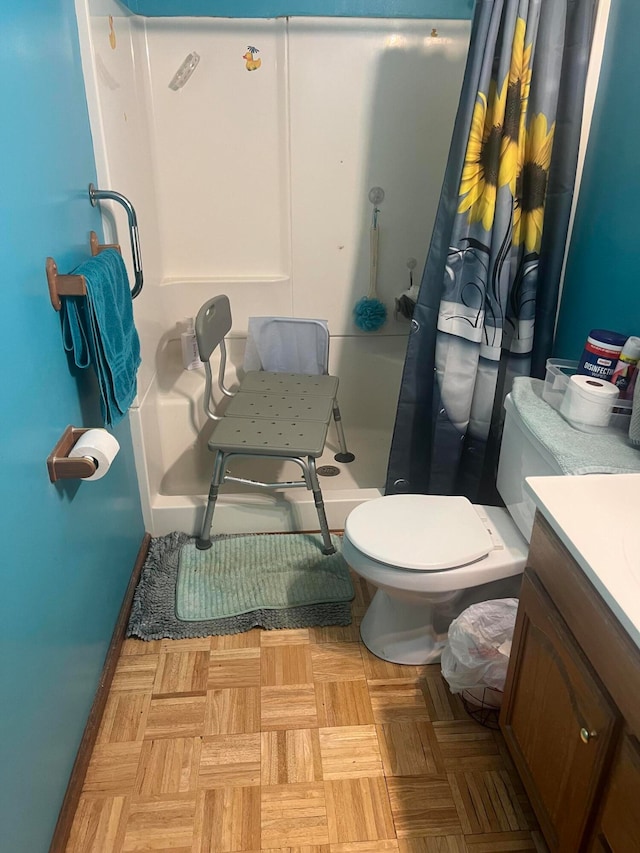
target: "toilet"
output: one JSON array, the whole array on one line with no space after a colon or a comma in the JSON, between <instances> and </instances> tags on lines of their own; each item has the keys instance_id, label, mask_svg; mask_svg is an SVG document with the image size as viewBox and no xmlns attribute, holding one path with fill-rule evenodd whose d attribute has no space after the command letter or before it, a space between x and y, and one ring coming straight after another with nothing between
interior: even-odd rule
<instances>
[{"instance_id":1,"label":"toilet","mask_svg":"<svg viewBox=\"0 0 640 853\"><path fill-rule=\"evenodd\" d=\"M361 625L361 639L376 656L395 663L419 665L438 662L452 620L471 604L485 600L517 596L526 560L535 511L533 503L524 493L524 479L529 476L561 475L562 471L554 458L525 425L508 395L505 404L505 419L497 482L498 489L507 509L472 504L465 497L409 494L384 496L361 504L350 513L346 521L342 554L353 570L377 589Z\"/></svg>"}]
</instances>

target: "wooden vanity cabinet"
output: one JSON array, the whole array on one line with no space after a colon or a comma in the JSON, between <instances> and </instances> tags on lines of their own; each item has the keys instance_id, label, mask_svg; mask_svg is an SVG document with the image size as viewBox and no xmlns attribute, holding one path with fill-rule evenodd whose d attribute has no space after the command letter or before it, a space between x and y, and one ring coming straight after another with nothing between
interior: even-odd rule
<instances>
[{"instance_id":1,"label":"wooden vanity cabinet","mask_svg":"<svg viewBox=\"0 0 640 853\"><path fill-rule=\"evenodd\" d=\"M626 734L622 740L619 751L609 777L591 847L591 853L618 853L624 851L640 851L640 804L637 799L640 789L640 744L635 736Z\"/></svg>"},{"instance_id":2,"label":"wooden vanity cabinet","mask_svg":"<svg viewBox=\"0 0 640 853\"><path fill-rule=\"evenodd\" d=\"M629 853L640 850L640 745L633 732L640 732L640 653L585 575L542 517L537 515L527 567L523 582L500 721L505 740L528 794L550 850L564 853L582 850L603 853Z\"/></svg>"}]
</instances>

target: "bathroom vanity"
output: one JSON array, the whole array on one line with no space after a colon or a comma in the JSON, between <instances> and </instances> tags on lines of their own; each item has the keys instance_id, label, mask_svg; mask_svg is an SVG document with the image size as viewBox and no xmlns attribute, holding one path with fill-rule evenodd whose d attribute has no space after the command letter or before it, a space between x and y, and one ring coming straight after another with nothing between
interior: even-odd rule
<instances>
[{"instance_id":1,"label":"bathroom vanity","mask_svg":"<svg viewBox=\"0 0 640 853\"><path fill-rule=\"evenodd\" d=\"M523 583L500 722L507 745L525 786L550 849L564 852L631 853L640 849L640 475L530 478L526 484L538 509Z\"/></svg>"}]
</instances>

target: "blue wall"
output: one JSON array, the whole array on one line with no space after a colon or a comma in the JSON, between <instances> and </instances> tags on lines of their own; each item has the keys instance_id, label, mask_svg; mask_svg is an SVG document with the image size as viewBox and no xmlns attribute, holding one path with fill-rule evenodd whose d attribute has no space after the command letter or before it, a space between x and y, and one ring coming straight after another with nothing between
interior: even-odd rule
<instances>
[{"instance_id":1,"label":"blue wall","mask_svg":"<svg viewBox=\"0 0 640 853\"><path fill-rule=\"evenodd\" d=\"M132 11L144 16L198 16L256 18L270 18L286 16L388 17L467 19L472 17L474 0L122 0Z\"/></svg>"},{"instance_id":2,"label":"blue wall","mask_svg":"<svg viewBox=\"0 0 640 853\"><path fill-rule=\"evenodd\" d=\"M637 79L638 36L640 32L640 3L636 0L613 0L603 64L569 255L554 352L558 357L578 359L590 328L609 328L623 333L640 335L640 229L638 211L640 196L640 171L638 167L638 148L640 137L640 90Z\"/></svg>"},{"instance_id":3,"label":"blue wall","mask_svg":"<svg viewBox=\"0 0 640 853\"><path fill-rule=\"evenodd\" d=\"M67 424L101 426L95 382L87 375L73 376L61 343L59 315L51 308L44 271L45 256L52 255L64 272L88 256L88 231L100 228L99 214L88 203L86 185L96 177L81 68L73 0L26 0L0 6L0 74L2 97L2 131L0 135L0 251L2 275L2 475L0 482L2 545L0 589L0 727L2 747L0 766L0 850L15 853L43 853L47 850L135 556L144 533L135 477L128 419L114 432L123 447L106 478L93 483L67 482L63 487L49 483L45 460Z\"/></svg>"}]
</instances>

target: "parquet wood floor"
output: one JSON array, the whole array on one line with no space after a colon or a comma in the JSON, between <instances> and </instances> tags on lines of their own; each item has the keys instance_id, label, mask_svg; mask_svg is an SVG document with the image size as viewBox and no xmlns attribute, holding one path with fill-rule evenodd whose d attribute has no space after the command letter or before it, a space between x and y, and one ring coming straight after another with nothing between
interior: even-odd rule
<instances>
[{"instance_id":1,"label":"parquet wood floor","mask_svg":"<svg viewBox=\"0 0 640 853\"><path fill-rule=\"evenodd\" d=\"M481 853L547 850L500 734L474 723L440 677L439 666L405 667L378 660L359 642L357 627L371 594L358 578L352 627L264 632L258 629L240 635L179 641L125 641L73 824L67 853L127 853L132 850L168 853Z\"/></svg>"}]
</instances>

